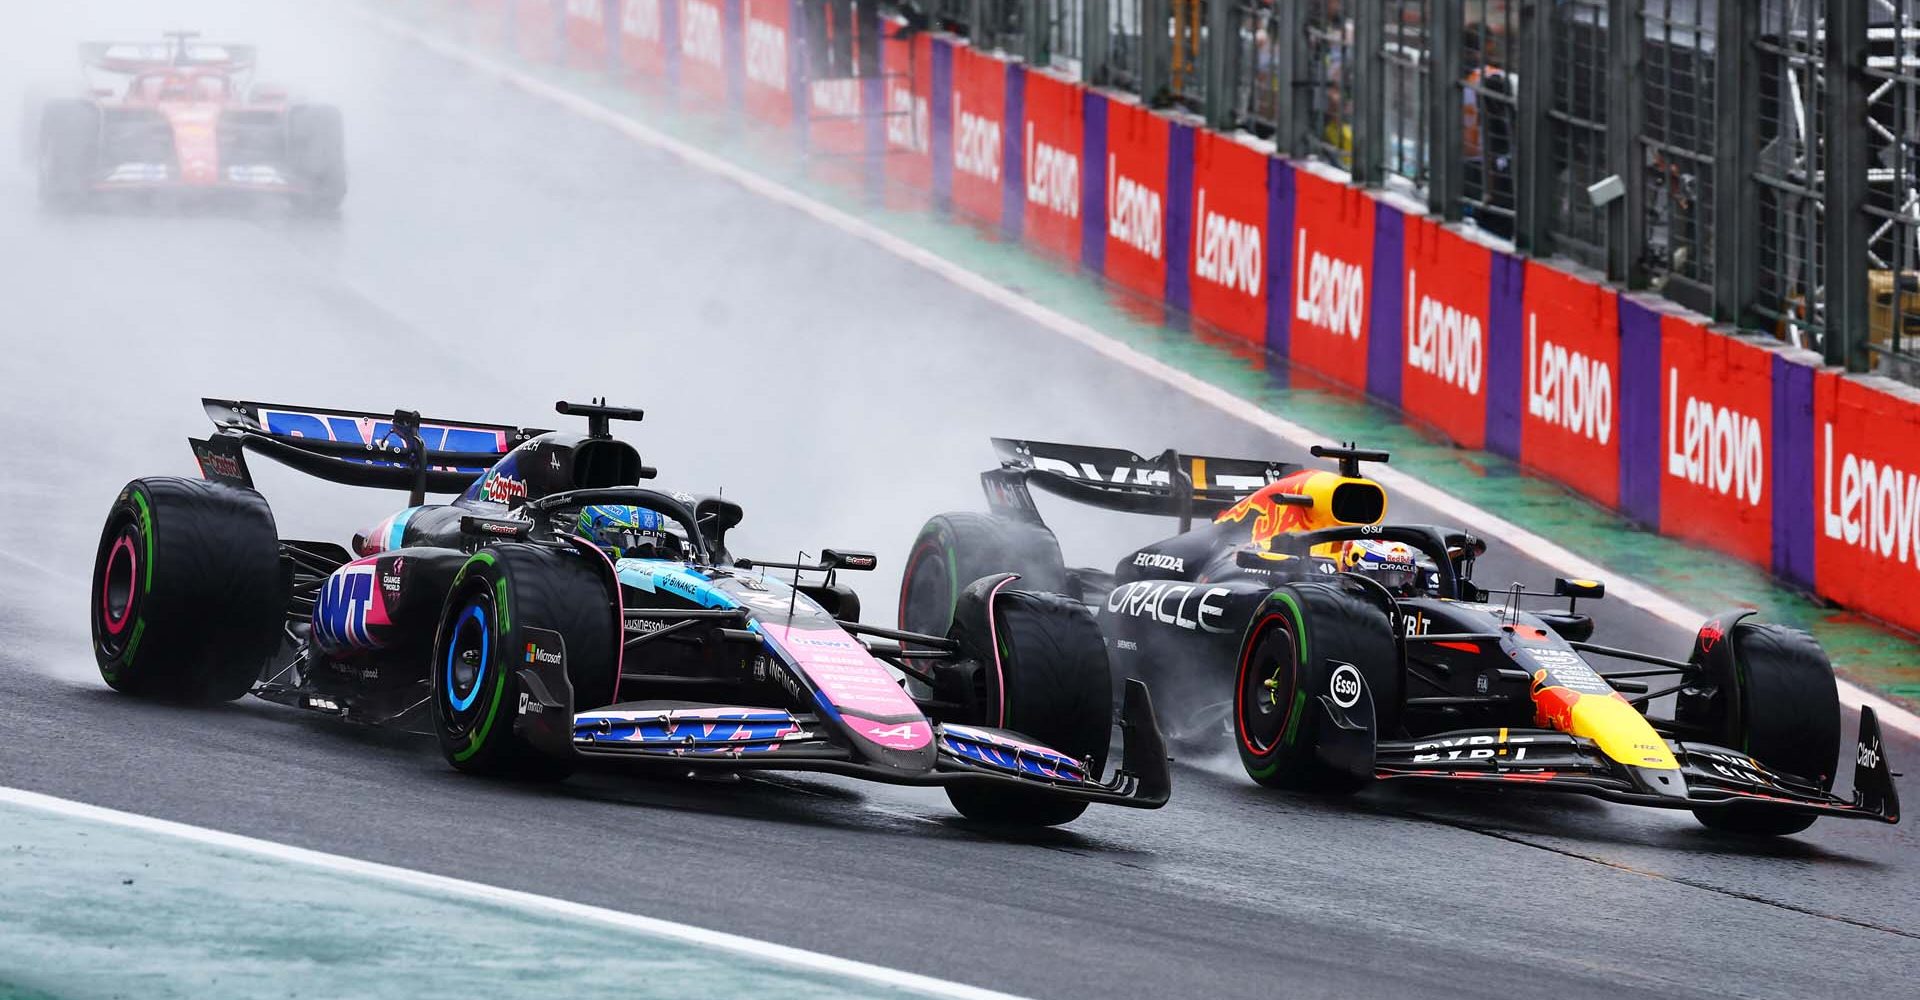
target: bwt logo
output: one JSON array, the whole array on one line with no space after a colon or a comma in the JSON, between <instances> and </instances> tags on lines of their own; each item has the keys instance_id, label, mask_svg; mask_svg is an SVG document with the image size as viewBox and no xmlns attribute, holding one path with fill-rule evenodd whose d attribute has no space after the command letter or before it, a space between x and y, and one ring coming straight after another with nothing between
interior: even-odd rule
<instances>
[{"instance_id":1,"label":"bwt logo","mask_svg":"<svg viewBox=\"0 0 1920 1000\"><path fill-rule=\"evenodd\" d=\"M954 94L952 101L957 131L954 144L953 163L955 170L998 184L1001 169L1002 132L999 122L964 110L960 94Z\"/></svg>"},{"instance_id":2,"label":"bwt logo","mask_svg":"<svg viewBox=\"0 0 1920 1000\"><path fill-rule=\"evenodd\" d=\"M1765 455L1760 420L1691 396L1681 400L1678 369L1669 367L1667 473L1672 476L1758 506L1761 501L1765 476Z\"/></svg>"},{"instance_id":3,"label":"bwt logo","mask_svg":"<svg viewBox=\"0 0 1920 1000\"><path fill-rule=\"evenodd\" d=\"M1407 276L1407 365L1476 396L1480 393L1484 364L1484 331L1479 318L1425 295L1417 295L1418 273L1410 269Z\"/></svg>"},{"instance_id":4,"label":"bwt logo","mask_svg":"<svg viewBox=\"0 0 1920 1000\"><path fill-rule=\"evenodd\" d=\"M602 0L567 0L566 13L571 18L587 20L596 23L602 23L603 11Z\"/></svg>"},{"instance_id":5,"label":"bwt logo","mask_svg":"<svg viewBox=\"0 0 1920 1000\"><path fill-rule=\"evenodd\" d=\"M745 74L748 80L784 92L787 88L787 43L785 30L781 26L749 18L746 26L745 49Z\"/></svg>"},{"instance_id":6,"label":"bwt logo","mask_svg":"<svg viewBox=\"0 0 1920 1000\"><path fill-rule=\"evenodd\" d=\"M363 647L372 646L372 641L367 629L367 619L373 598L375 571L373 565L349 565L329 576L316 604L312 623L315 631L330 645Z\"/></svg>"},{"instance_id":7,"label":"bwt logo","mask_svg":"<svg viewBox=\"0 0 1920 1000\"><path fill-rule=\"evenodd\" d=\"M930 150L930 132L929 103L927 97L916 95L909 86L893 81L890 77L886 93L887 120L886 136L889 147L925 154Z\"/></svg>"},{"instance_id":8,"label":"bwt logo","mask_svg":"<svg viewBox=\"0 0 1920 1000\"><path fill-rule=\"evenodd\" d=\"M1026 198L1031 203L1069 218L1077 218L1080 198L1079 156L1038 140L1033 122L1026 124L1026 157L1027 165Z\"/></svg>"},{"instance_id":9,"label":"bwt logo","mask_svg":"<svg viewBox=\"0 0 1920 1000\"><path fill-rule=\"evenodd\" d=\"M1259 227L1208 210L1206 204L1207 190L1202 186L1197 193L1195 245L1195 274L1202 279L1255 297L1260 294L1262 270L1262 236Z\"/></svg>"},{"instance_id":10,"label":"bwt logo","mask_svg":"<svg viewBox=\"0 0 1920 1000\"><path fill-rule=\"evenodd\" d=\"M1309 232L1302 227L1297 237L1295 288L1295 319L1326 329L1335 336L1347 336L1356 341L1362 336L1366 290L1366 276L1361 266L1315 251L1309 252Z\"/></svg>"},{"instance_id":11,"label":"bwt logo","mask_svg":"<svg viewBox=\"0 0 1920 1000\"><path fill-rule=\"evenodd\" d=\"M1528 338L1528 414L1605 446L1610 442L1614 400L1610 366L1602 361L1537 338L1537 314L1529 314Z\"/></svg>"},{"instance_id":12,"label":"bwt logo","mask_svg":"<svg viewBox=\"0 0 1920 1000\"><path fill-rule=\"evenodd\" d=\"M687 0L682 9L681 46L683 54L695 61L718 67L723 64L721 14L718 6L699 0Z\"/></svg>"},{"instance_id":13,"label":"bwt logo","mask_svg":"<svg viewBox=\"0 0 1920 1000\"><path fill-rule=\"evenodd\" d=\"M859 80L847 78L811 81L809 88L809 98L813 108L827 115L849 117L857 115L860 110Z\"/></svg>"},{"instance_id":14,"label":"bwt logo","mask_svg":"<svg viewBox=\"0 0 1920 1000\"><path fill-rule=\"evenodd\" d=\"M625 0L622 13L622 34L656 44L661 40L661 22L659 0Z\"/></svg>"},{"instance_id":15,"label":"bwt logo","mask_svg":"<svg viewBox=\"0 0 1920 1000\"><path fill-rule=\"evenodd\" d=\"M1823 529L1826 536L1906 564L1912 552L1920 565L1920 475L1847 452L1842 459L1838 496L1833 488L1835 457L1832 422L1824 424L1826 450L1823 473Z\"/></svg>"},{"instance_id":16,"label":"bwt logo","mask_svg":"<svg viewBox=\"0 0 1920 1000\"><path fill-rule=\"evenodd\" d=\"M1163 213L1161 195L1145 185L1118 173L1116 156L1109 154L1107 196L1108 233L1111 238L1158 261L1163 258Z\"/></svg>"}]
</instances>

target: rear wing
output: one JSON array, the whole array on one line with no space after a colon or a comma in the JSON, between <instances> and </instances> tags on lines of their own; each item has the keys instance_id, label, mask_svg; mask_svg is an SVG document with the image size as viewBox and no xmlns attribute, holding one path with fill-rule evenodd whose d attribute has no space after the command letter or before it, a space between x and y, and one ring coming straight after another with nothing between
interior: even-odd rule
<instances>
[{"instance_id":1,"label":"rear wing","mask_svg":"<svg viewBox=\"0 0 1920 1000\"><path fill-rule=\"evenodd\" d=\"M1076 502L1116 512L1171 516L1181 519L1183 532L1189 529L1195 514L1210 516L1227 510L1239 500L1277 480L1305 468L1299 465L1258 459L1189 455L1169 449L1151 460L1124 449L1011 439L993 438L1000 467L982 474L982 485L993 513L1038 523L1039 517L1028 488L1033 487Z\"/></svg>"},{"instance_id":2,"label":"rear wing","mask_svg":"<svg viewBox=\"0 0 1920 1000\"><path fill-rule=\"evenodd\" d=\"M248 44L200 42L192 32L169 33L161 42L101 42L81 43L78 57L85 68L111 73L131 74L176 68L197 68L220 69L234 73L250 72L256 64L257 46Z\"/></svg>"},{"instance_id":3,"label":"rear wing","mask_svg":"<svg viewBox=\"0 0 1920 1000\"><path fill-rule=\"evenodd\" d=\"M423 504L425 493L460 493L504 455L543 431L508 425L423 418L416 411L373 412L203 398L203 408L217 428L207 439L189 439L205 478L240 486L253 486L243 453L250 450L317 478L347 485L410 491L413 505Z\"/></svg>"}]
</instances>

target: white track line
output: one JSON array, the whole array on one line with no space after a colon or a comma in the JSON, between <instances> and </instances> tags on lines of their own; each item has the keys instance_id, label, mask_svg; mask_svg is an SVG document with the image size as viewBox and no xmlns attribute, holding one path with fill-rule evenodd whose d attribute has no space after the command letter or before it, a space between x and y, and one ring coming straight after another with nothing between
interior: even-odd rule
<instances>
[{"instance_id":1,"label":"white track line","mask_svg":"<svg viewBox=\"0 0 1920 1000\"><path fill-rule=\"evenodd\" d=\"M1225 413L1302 448L1328 441L1328 436L1282 418L1197 377L1173 367L871 223L662 132L602 104L394 18L362 9L360 14L390 32L657 149L887 251L1135 371L1161 381ZM1431 508L1478 535L1502 540L1520 553L1571 578L1604 580L1611 595L1691 633L1707 616L1497 516L1390 467L1376 466L1368 474L1394 492ZM1843 679L1839 683L1840 702L1850 707L1872 706L1882 724L1920 739L1920 716Z\"/></svg>"},{"instance_id":2,"label":"white track line","mask_svg":"<svg viewBox=\"0 0 1920 1000\"><path fill-rule=\"evenodd\" d=\"M531 913L593 923L864 983L959 1000L1021 1000L1012 995L688 925L331 854L100 807L0 785L0 802L56 815L167 836L207 846L430 892L438 895L495 904Z\"/></svg>"}]
</instances>

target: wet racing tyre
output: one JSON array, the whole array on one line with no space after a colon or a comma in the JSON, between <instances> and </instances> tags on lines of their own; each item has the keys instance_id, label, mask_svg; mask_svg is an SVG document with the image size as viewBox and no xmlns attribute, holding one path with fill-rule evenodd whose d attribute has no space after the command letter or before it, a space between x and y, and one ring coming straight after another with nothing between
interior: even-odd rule
<instances>
[{"instance_id":1,"label":"wet racing tyre","mask_svg":"<svg viewBox=\"0 0 1920 1000\"><path fill-rule=\"evenodd\" d=\"M1331 767L1315 752L1323 730L1332 727L1323 707L1315 703L1316 692L1335 691L1349 663L1364 679L1374 704L1376 734L1396 732L1403 699L1403 673L1389 615L1359 580L1337 579L1282 584L1255 614L1242 642L1234 689L1233 724L1236 747L1247 773L1259 784L1276 788L1325 794L1349 794L1365 786L1366 781Z\"/></svg>"},{"instance_id":2,"label":"wet racing tyre","mask_svg":"<svg viewBox=\"0 0 1920 1000\"><path fill-rule=\"evenodd\" d=\"M158 477L133 480L117 496L102 532L92 576L89 617L96 660L104 680L116 690L138 696L192 703L227 701L246 695L282 641L289 598L279 559L277 528L268 502L257 492L194 479Z\"/></svg>"},{"instance_id":3,"label":"wet racing tyre","mask_svg":"<svg viewBox=\"0 0 1920 1000\"><path fill-rule=\"evenodd\" d=\"M78 207L87 199L97 165L101 125L100 112L88 102L76 100L54 100L43 104L39 124L37 154L38 188L42 204L55 208L68 209Z\"/></svg>"},{"instance_id":4,"label":"wet racing tyre","mask_svg":"<svg viewBox=\"0 0 1920 1000\"><path fill-rule=\"evenodd\" d=\"M1046 527L980 513L956 512L937 515L927 521L912 546L903 575L898 623L905 630L934 635L946 635L952 626L960 591L975 580L1002 573L1020 574L1019 589L1032 592L1061 593L1068 588L1067 573L1057 540Z\"/></svg>"},{"instance_id":5,"label":"wet racing tyre","mask_svg":"<svg viewBox=\"0 0 1920 1000\"><path fill-rule=\"evenodd\" d=\"M298 205L306 211L323 214L337 212L347 194L347 170L343 118L338 108L328 105L298 105L288 111L288 152L294 171L307 190L298 198Z\"/></svg>"},{"instance_id":6,"label":"wet racing tyre","mask_svg":"<svg viewBox=\"0 0 1920 1000\"><path fill-rule=\"evenodd\" d=\"M1062 595L1017 590L1020 580L989 593L1005 576L998 574L972 584L959 602L959 615L948 634L959 644L959 659L948 664L940 694L963 705L954 722L1004 729L1085 762L1092 781L1102 775L1112 729L1113 684L1100 628L1086 607ZM1005 825L1052 826L1073 821L1085 811L1088 803L1051 796L1041 791L997 785L950 785L946 792L956 809L971 820Z\"/></svg>"},{"instance_id":7,"label":"wet racing tyre","mask_svg":"<svg viewBox=\"0 0 1920 1000\"><path fill-rule=\"evenodd\" d=\"M429 707L435 733L448 762L461 772L534 780L557 780L571 772L571 710L609 705L614 695L619 659L620 626L603 572L578 554L540 545L512 543L484 549L472 555L454 578L437 632L431 661ZM571 690L571 699L552 689L545 693L563 703L542 711L540 693L524 680L537 664L557 664ZM535 745L529 735L539 725L561 728L545 747Z\"/></svg>"},{"instance_id":8,"label":"wet racing tyre","mask_svg":"<svg viewBox=\"0 0 1920 1000\"><path fill-rule=\"evenodd\" d=\"M1681 692L1676 705L1677 720L1707 728L1721 745L1748 754L1767 767L1827 791L1831 788L1841 747L1840 709L1833 666L1822 649L1809 633L1783 625L1742 620L1734 622L1720 641L1727 643L1731 656L1708 655L1698 640L1693 662L1704 664L1704 677ZM1701 824L1718 831L1760 836L1780 836L1800 832L1813 824L1817 816L1773 808L1738 805L1694 811Z\"/></svg>"}]
</instances>

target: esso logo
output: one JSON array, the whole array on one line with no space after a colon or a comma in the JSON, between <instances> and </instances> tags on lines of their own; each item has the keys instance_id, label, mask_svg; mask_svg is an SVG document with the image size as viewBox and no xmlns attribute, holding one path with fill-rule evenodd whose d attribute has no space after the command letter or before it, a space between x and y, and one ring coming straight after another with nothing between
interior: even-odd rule
<instances>
[{"instance_id":1,"label":"esso logo","mask_svg":"<svg viewBox=\"0 0 1920 1000\"><path fill-rule=\"evenodd\" d=\"M1366 293L1366 278L1361 266L1315 251L1309 252L1309 234L1303 227L1297 235L1297 264L1296 285L1295 318L1326 330L1336 336L1346 336L1357 341L1362 336Z\"/></svg>"},{"instance_id":2,"label":"esso logo","mask_svg":"<svg viewBox=\"0 0 1920 1000\"><path fill-rule=\"evenodd\" d=\"M963 110L960 94L953 95L954 118L957 130L954 143L953 164L956 170L992 183L999 182L1001 166L1001 129L998 121Z\"/></svg>"},{"instance_id":3,"label":"esso logo","mask_svg":"<svg viewBox=\"0 0 1920 1000\"><path fill-rule=\"evenodd\" d=\"M1077 218L1080 198L1079 156L1036 139L1034 123L1028 122L1026 126L1026 156L1027 166L1026 197L1029 202L1068 218Z\"/></svg>"},{"instance_id":4,"label":"esso logo","mask_svg":"<svg viewBox=\"0 0 1920 1000\"><path fill-rule=\"evenodd\" d=\"M1829 538L1907 564L1911 553L1916 565L1920 565L1920 474L1850 452L1835 456L1833 423L1824 424L1825 452L1823 475L1823 533ZM1840 467L1837 493L1835 487L1835 465Z\"/></svg>"},{"instance_id":5,"label":"esso logo","mask_svg":"<svg viewBox=\"0 0 1920 1000\"><path fill-rule=\"evenodd\" d=\"M1418 271L1409 270L1407 276L1409 308L1407 323L1407 365L1475 396L1479 395L1484 369L1484 330L1479 318L1426 295L1417 293Z\"/></svg>"},{"instance_id":6,"label":"esso logo","mask_svg":"<svg viewBox=\"0 0 1920 1000\"><path fill-rule=\"evenodd\" d=\"M661 18L658 0L625 0L622 12L622 34L649 42L658 42L661 38Z\"/></svg>"},{"instance_id":7,"label":"esso logo","mask_svg":"<svg viewBox=\"0 0 1920 1000\"><path fill-rule=\"evenodd\" d=\"M1195 245L1195 274L1204 280L1256 297L1260 294L1262 270L1262 236L1258 227L1206 209L1207 190L1202 186L1197 192Z\"/></svg>"},{"instance_id":8,"label":"esso logo","mask_svg":"<svg viewBox=\"0 0 1920 1000\"><path fill-rule=\"evenodd\" d=\"M1163 220L1162 201L1159 193L1133 179L1120 174L1117 170L1117 157L1109 154L1107 190L1108 233L1111 238L1158 261L1163 258Z\"/></svg>"},{"instance_id":9,"label":"esso logo","mask_svg":"<svg viewBox=\"0 0 1920 1000\"><path fill-rule=\"evenodd\" d=\"M786 33L780 26L759 20L749 19L746 26L745 49L745 73L748 80L783 92L787 86L787 54Z\"/></svg>"},{"instance_id":10,"label":"esso logo","mask_svg":"<svg viewBox=\"0 0 1920 1000\"><path fill-rule=\"evenodd\" d=\"M1333 672L1329 681L1329 690L1335 704L1342 708L1352 708L1359 702L1362 689L1362 681L1357 668L1350 664L1341 663Z\"/></svg>"},{"instance_id":11,"label":"esso logo","mask_svg":"<svg viewBox=\"0 0 1920 1000\"><path fill-rule=\"evenodd\" d=\"M1668 475L1759 506L1762 497L1765 474L1765 453L1760 420L1735 410L1689 396L1681 398L1678 368L1669 368L1667 466Z\"/></svg>"},{"instance_id":12,"label":"esso logo","mask_svg":"<svg viewBox=\"0 0 1920 1000\"><path fill-rule=\"evenodd\" d=\"M1528 337L1528 415L1605 446L1610 442L1614 407L1611 367L1607 363L1537 337L1537 315L1530 314Z\"/></svg>"},{"instance_id":13,"label":"esso logo","mask_svg":"<svg viewBox=\"0 0 1920 1000\"><path fill-rule=\"evenodd\" d=\"M681 42L683 54L695 61L718 67L723 64L721 15L718 6L699 0L687 0L682 9Z\"/></svg>"}]
</instances>

